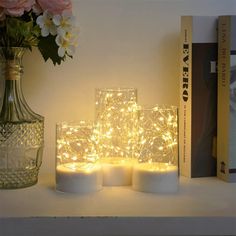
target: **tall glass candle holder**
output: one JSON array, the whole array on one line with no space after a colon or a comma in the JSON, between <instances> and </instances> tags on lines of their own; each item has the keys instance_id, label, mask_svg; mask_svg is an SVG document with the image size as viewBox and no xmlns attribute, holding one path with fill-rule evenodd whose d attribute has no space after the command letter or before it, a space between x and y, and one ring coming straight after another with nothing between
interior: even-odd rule
<instances>
[{"instance_id":1,"label":"tall glass candle holder","mask_svg":"<svg viewBox=\"0 0 236 236\"><path fill-rule=\"evenodd\" d=\"M137 126L138 122L137 107L137 90L133 88L119 88L115 89L96 89L96 122L98 129L98 150L102 165L103 173L103 185L112 186L131 185L133 162L134 164L135 149L137 142Z\"/></svg>"},{"instance_id":2,"label":"tall glass candle holder","mask_svg":"<svg viewBox=\"0 0 236 236\"><path fill-rule=\"evenodd\" d=\"M102 187L102 171L96 149L96 130L92 124L84 121L78 122L64 122L57 124L56 129L56 189L63 192L85 193L90 192L99 191Z\"/></svg>"},{"instance_id":3,"label":"tall glass candle holder","mask_svg":"<svg viewBox=\"0 0 236 236\"><path fill-rule=\"evenodd\" d=\"M139 151L138 164L135 165L133 171L133 181L132 186L134 190L146 192L163 193L176 192L178 188L178 123L177 108L173 106L157 106L150 109L139 109Z\"/></svg>"}]
</instances>

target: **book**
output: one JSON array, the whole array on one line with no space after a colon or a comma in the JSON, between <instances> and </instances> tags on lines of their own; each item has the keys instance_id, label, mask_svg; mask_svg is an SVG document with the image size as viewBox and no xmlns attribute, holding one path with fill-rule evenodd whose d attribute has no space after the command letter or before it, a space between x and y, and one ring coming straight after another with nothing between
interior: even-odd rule
<instances>
[{"instance_id":1,"label":"book","mask_svg":"<svg viewBox=\"0 0 236 236\"><path fill-rule=\"evenodd\" d=\"M218 105L218 119L217 154L217 176L222 179L229 182L236 182L236 16L219 16L219 30L218 37L219 41L218 60Z\"/></svg>"},{"instance_id":2,"label":"book","mask_svg":"<svg viewBox=\"0 0 236 236\"><path fill-rule=\"evenodd\" d=\"M217 39L217 28L218 16L181 16L181 63L180 86L179 122L179 159L180 175L192 178L199 177L216 176L216 159L213 154L217 151L212 150L215 148L214 141L217 133L217 52L218 48Z\"/></svg>"}]
</instances>

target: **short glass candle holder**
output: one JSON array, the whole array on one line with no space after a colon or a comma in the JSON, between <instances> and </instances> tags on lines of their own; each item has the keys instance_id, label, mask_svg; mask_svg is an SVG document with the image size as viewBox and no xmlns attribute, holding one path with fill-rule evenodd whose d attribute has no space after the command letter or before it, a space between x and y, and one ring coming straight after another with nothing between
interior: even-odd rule
<instances>
[{"instance_id":1,"label":"short glass candle holder","mask_svg":"<svg viewBox=\"0 0 236 236\"><path fill-rule=\"evenodd\" d=\"M81 193L85 193L97 191L102 188L102 171L96 149L96 130L93 124L85 121L78 122L63 122L56 125L56 189L63 192Z\"/></svg>"},{"instance_id":2,"label":"short glass candle holder","mask_svg":"<svg viewBox=\"0 0 236 236\"><path fill-rule=\"evenodd\" d=\"M132 186L134 190L146 192L161 193L167 193L176 192L178 189L178 121L177 108L173 106L157 106L150 109L140 109L139 112L139 151L138 164L135 165L133 169L133 181Z\"/></svg>"},{"instance_id":3,"label":"short glass candle holder","mask_svg":"<svg viewBox=\"0 0 236 236\"><path fill-rule=\"evenodd\" d=\"M137 142L137 127L138 123L137 104L137 90L133 88L118 88L112 89L106 88L108 89L96 89L96 124L98 128L98 152L101 159L103 174L103 185L110 186L114 186L131 185L132 177L132 170L135 158L135 154Z\"/></svg>"}]
</instances>

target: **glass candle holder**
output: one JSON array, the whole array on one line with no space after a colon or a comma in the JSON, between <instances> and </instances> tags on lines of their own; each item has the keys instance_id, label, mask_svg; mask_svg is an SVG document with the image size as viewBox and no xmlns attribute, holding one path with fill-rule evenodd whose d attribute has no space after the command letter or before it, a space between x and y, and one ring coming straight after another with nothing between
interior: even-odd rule
<instances>
[{"instance_id":1,"label":"glass candle holder","mask_svg":"<svg viewBox=\"0 0 236 236\"><path fill-rule=\"evenodd\" d=\"M66 192L83 193L91 192L100 190L102 187L102 171L96 149L96 130L92 124L84 121L78 122L64 122L57 124L56 129L56 189L60 191Z\"/></svg>"},{"instance_id":2,"label":"glass candle holder","mask_svg":"<svg viewBox=\"0 0 236 236\"><path fill-rule=\"evenodd\" d=\"M114 89L96 89L96 122L98 129L98 150L102 165L103 173L103 185L112 186L131 185L132 175L132 170L134 161L136 144L137 144L137 126L138 122L137 107L137 90L133 88L118 88Z\"/></svg>"},{"instance_id":3,"label":"glass candle holder","mask_svg":"<svg viewBox=\"0 0 236 236\"><path fill-rule=\"evenodd\" d=\"M175 192L178 188L178 121L177 108L173 106L157 106L150 109L140 109L139 112L139 151L138 164L135 165L133 169L133 181L132 186L134 190L146 192L161 193Z\"/></svg>"}]
</instances>

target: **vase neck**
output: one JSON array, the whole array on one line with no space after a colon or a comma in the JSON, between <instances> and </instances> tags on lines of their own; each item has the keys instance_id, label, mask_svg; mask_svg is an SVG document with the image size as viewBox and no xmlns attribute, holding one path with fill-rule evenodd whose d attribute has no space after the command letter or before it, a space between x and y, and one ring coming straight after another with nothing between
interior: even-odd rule
<instances>
[{"instance_id":1,"label":"vase neck","mask_svg":"<svg viewBox=\"0 0 236 236\"><path fill-rule=\"evenodd\" d=\"M15 80L19 81L23 73L23 70L22 61L25 50L25 48L16 47L8 48L1 48L0 46L0 59L1 73L1 77L5 80L10 80L14 81Z\"/></svg>"},{"instance_id":2,"label":"vase neck","mask_svg":"<svg viewBox=\"0 0 236 236\"><path fill-rule=\"evenodd\" d=\"M24 54L25 48L0 48L1 68L1 81L3 85L3 91L2 91L4 95L0 105L1 105L0 116L0 122L18 122L32 120L39 117L29 107L26 102L22 92L21 85L21 80L23 73L22 59Z\"/></svg>"},{"instance_id":3,"label":"vase neck","mask_svg":"<svg viewBox=\"0 0 236 236\"><path fill-rule=\"evenodd\" d=\"M4 63L5 68L3 68L3 75L5 79L5 80L18 81L20 80L23 73L23 68L21 64L17 61L13 60L8 60Z\"/></svg>"}]
</instances>

